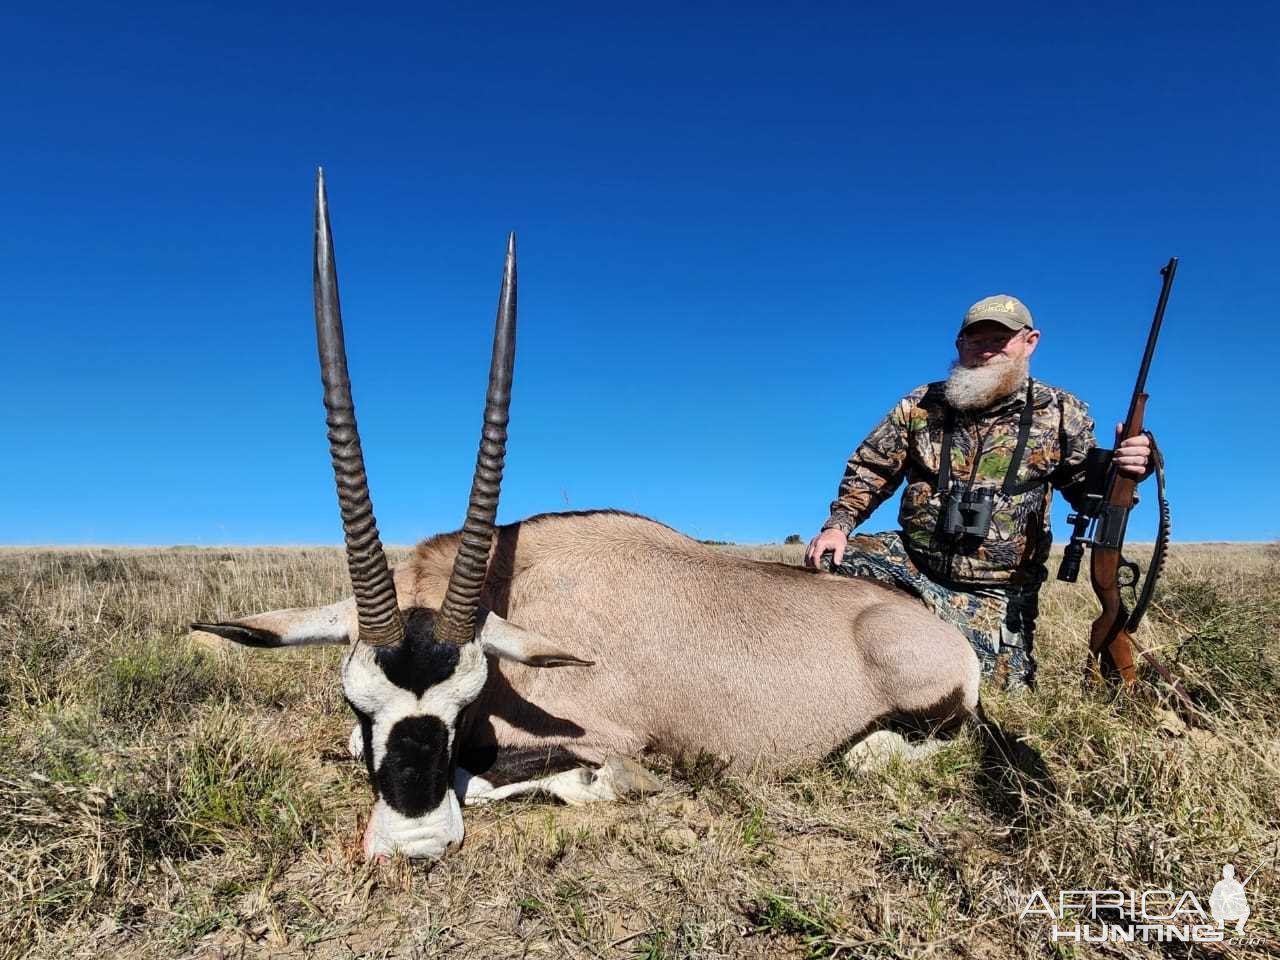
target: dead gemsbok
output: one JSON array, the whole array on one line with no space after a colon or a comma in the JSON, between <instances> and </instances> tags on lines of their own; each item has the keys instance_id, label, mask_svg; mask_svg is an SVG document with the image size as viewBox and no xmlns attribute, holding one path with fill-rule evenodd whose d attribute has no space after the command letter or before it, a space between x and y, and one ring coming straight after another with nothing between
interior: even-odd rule
<instances>
[{"instance_id":1,"label":"dead gemsbok","mask_svg":"<svg viewBox=\"0 0 1280 960\"><path fill-rule=\"evenodd\" d=\"M547 514L495 528L515 352L516 272L514 237L508 241L478 461L463 529L424 540L410 559L390 571L376 529L350 391L323 172L316 193L314 294L325 407L354 597L317 609L282 610L192 627L259 648L324 643L350 645L340 671L345 695L358 720L351 748L366 761L376 800L364 839L365 854L438 858L464 837L458 798L473 804L540 790L572 803L615 799L638 788L648 774L628 758L648 749L672 755L718 754L738 768L780 768L821 758L893 717L907 716L942 725L965 719L977 709L979 664L966 639L909 596L873 583L723 554L648 518L613 511Z\"/></svg>"}]
</instances>

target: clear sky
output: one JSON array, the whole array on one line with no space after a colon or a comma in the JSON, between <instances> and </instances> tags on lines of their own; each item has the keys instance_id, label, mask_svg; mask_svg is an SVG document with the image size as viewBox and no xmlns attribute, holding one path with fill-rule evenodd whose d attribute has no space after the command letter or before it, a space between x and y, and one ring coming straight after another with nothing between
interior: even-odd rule
<instances>
[{"instance_id":1,"label":"clear sky","mask_svg":"<svg viewBox=\"0 0 1280 960\"><path fill-rule=\"evenodd\" d=\"M311 301L311 206L315 166L327 173L353 381L380 528L398 544L460 524L474 459L505 232L519 232L521 333L501 520L557 509L614 506L648 514L699 537L754 542L817 531L852 447L905 391L945 374L959 317L973 300L1000 291L1022 297L1045 331L1032 373L1082 395L1102 425L1123 416L1159 285L1158 268L1173 254L1182 260L1152 376L1148 421L1166 449L1177 539L1280 538L1280 411L1276 410L1280 119L1280 15L1274 5L1136 4L882 5L610 4L302 5L175 3L9 5L0 15L0 224L2 479L0 543L331 543L341 539L320 402ZM1150 537L1149 495L1129 534ZM893 525L892 504L865 528Z\"/></svg>"}]
</instances>

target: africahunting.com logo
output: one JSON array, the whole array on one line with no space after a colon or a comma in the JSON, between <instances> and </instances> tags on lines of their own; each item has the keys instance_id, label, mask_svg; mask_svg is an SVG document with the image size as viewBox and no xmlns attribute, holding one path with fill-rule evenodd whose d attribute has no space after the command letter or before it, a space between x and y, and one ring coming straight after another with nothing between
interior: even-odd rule
<instances>
[{"instance_id":1,"label":"africahunting.com logo","mask_svg":"<svg viewBox=\"0 0 1280 960\"><path fill-rule=\"evenodd\" d=\"M1222 866L1221 876L1209 895L1207 911L1195 893L1189 890L1154 889L1150 890L1082 889L1061 891L1052 899L1039 887L1027 897L1019 915L1022 922L1044 917L1051 921L1050 940L1084 943L1131 942L1219 942L1229 938L1236 942L1244 936L1250 910L1245 887L1253 875L1242 882L1235 877L1234 864Z\"/></svg>"}]
</instances>

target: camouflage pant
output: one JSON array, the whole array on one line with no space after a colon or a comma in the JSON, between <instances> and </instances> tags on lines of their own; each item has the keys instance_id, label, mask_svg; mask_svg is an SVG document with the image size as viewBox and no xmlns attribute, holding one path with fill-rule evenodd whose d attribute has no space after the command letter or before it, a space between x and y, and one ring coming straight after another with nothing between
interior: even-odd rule
<instances>
[{"instance_id":1,"label":"camouflage pant","mask_svg":"<svg viewBox=\"0 0 1280 960\"><path fill-rule=\"evenodd\" d=\"M920 571L907 552L900 532L851 536L842 562L832 570L840 575L868 577L899 587L918 597L941 619L957 627L967 638L978 655L984 677L990 677L1002 688L1033 688L1035 664L1032 652L1034 630L1038 609L1038 585L1029 587L949 587L932 580Z\"/></svg>"}]
</instances>

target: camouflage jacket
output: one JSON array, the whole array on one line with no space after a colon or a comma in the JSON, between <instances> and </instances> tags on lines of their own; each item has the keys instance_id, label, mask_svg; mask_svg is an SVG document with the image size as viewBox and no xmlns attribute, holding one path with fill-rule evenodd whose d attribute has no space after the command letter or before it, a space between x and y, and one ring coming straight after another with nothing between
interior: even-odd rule
<instances>
[{"instance_id":1,"label":"camouflage jacket","mask_svg":"<svg viewBox=\"0 0 1280 960\"><path fill-rule=\"evenodd\" d=\"M947 407L942 381L921 386L900 400L851 455L825 528L838 528L848 534L906 479L907 485L901 500L899 519L911 557L933 579L960 584L1034 584L1043 579L1051 540L1049 508L1053 489L1058 489L1077 508L1084 495L1084 459L1096 442L1086 406L1071 393L1032 379L1032 424L1015 479L1017 490L1006 494L1002 488L1014 451L1027 394L1026 385L990 409L954 413L951 455L951 481L993 489L992 519L987 537L978 544L943 536L938 529L944 498L938 487L938 472Z\"/></svg>"}]
</instances>

